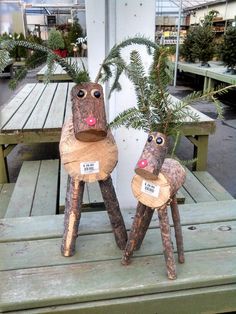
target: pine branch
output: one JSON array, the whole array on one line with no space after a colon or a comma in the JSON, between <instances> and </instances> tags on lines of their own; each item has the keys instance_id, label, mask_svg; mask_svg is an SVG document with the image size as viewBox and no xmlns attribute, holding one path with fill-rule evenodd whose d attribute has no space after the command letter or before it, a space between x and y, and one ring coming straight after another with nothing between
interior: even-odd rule
<instances>
[{"instance_id":1,"label":"pine branch","mask_svg":"<svg viewBox=\"0 0 236 314\"><path fill-rule=\"evenodd\" d=\"M0 50L0 71L1 73L10 62L11 59L10 56L9 52L5 50Z\"/></svg>"},{"instance_id":2,"label":"pine branch","mask_svg":"<svg viewBox=\"0 0 236 314\"><path fill-rule=\"evenodd\" d=\"M148 39L143 36L137 36L135 37L126 39L120 43L115 45L110 51L108 55L104 60L99 69L98 73L96 77L95 82L99 82L102 78L107 77L109 80L109 76L104 75L103 73L108 71L108 67L112 66L110 61L113 59L114 62L112 64L113 68L117 66L117 62L114 60L116 60L123 64L124 65L126 64L124 60L121 56L121 50L126 47L135 44L140 45L144 45L147 47L147 51L150 55L151 51L151 48L155 49L159 48L157 47L159 46L152 41ZM115 72L119 74L117 75L120 76L125 68L121 69L121 68ZM115 85L113 83L113 90L115 89ZM115 81L117 82L117 78Z\"/></svg>"},{"instance_id":3,"label":"pine branch","mask_svg":"<svg viewBox=\"0 0 236 314\"><path fill-rule=\"evenodd\" d=\"M77 64L75 67L75 64L69 64L71 63L67 61L69 60L64 59L57 55L50 49L44 46L38 44L25 41L7 40L5 40L0 43L0 48L3 52L2 51L0 57L0 61L4 62L4 58L2 57L5 53L9 55L9 51L13 50L14 48L18 46L37 51L39 51L47 53L49 62L49 66L47 75L49 78L51 74L53 69L52 64L53 60L59 63L61 67L65 70L72 79L73 81L78 83L78 81L81 82L81 78L86 79L87 82L89 79L88 73L83 74L84 70L78 69Z\"/></svg>"},{"instance_id":4,"label":"pine branch","mask_svg":"<svg viewBox=\"0 0 236 314\"><path fill-rule=\"evenodd\" d=\"M110 123L110 127L113 128L117 128L121 126L125 126L126 128L143 129L146 131L148 131L150 130L149 125L149 123L142 114L137 108L133 107L126 110L121 113Z\"/></svg>"}]
</instances>

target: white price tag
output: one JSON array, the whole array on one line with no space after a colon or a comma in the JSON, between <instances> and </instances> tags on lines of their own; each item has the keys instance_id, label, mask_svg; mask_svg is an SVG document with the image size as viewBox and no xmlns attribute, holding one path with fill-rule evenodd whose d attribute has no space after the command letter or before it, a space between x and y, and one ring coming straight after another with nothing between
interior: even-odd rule
<instances>
[{"instance_id":1,"label":"white price tag","mask_svg":"<svg viewBox=\"0 0 236 314\"><path fill-rule=\"evenodd\" d=\"M91 161L89 162L84 162L80 163L80 170L81 174L91 174L98 173L99 171L99 161Z\"/></svg>"},{"instance_id":2,"label":"white price tag","mask_svg":"<svg viewBox=\"0 0 236 314\"><path fill-rule=\"evenodd\" d=\"M142 183L141 190L142 192L154 197L158 197L159 196L160 186L156 185L155 185L152 183L145 180L143 180Z\"/></svg>"}]
</instances>

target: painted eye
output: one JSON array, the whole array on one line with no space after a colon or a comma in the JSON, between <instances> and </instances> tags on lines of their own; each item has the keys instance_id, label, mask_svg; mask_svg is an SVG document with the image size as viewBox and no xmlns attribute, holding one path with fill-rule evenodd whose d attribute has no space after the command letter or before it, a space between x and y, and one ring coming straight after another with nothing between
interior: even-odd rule
<instances>
[{"instance_id":1,"label":"painted eye","mask_svg":"<svg viewBox=\"0 0 236 314\"><path fill-rule=\"evenodd\" d=\"M156 142L159 146L160 145L164 143L164 139L161 137L157 137Z\"/></svg>"},{"instance_id":2,"label":"painted eye","mask_svg":"<svg viewBox=\"0 0 236 314\"><path fill-rule=\"evenodd\" d=\"M79 93L78 91L77 95L79 98L84 98L86 96L86 92L85 91L81 89L80 91L79 89Z\"/></svg>"},{"instance_id":3,"label":"painted eye","mask_svg":"<svg viewBox=\"0 0 236 314\"><path fill-rule=\"evenodd\" d=\"M153 140L153 136L149 136L147 141L150 142Z\"/></svg>"},{"instance_id":4,"label":"painted eye","mask_svg":"<svg viewBox=\"0 0 236 314\"><path fill-rule=\"evenodd\" d=\"M93 92L93 96L97 98L100 98L101 94L100 91L96 90Z\"/></svg>"}]
</instances>

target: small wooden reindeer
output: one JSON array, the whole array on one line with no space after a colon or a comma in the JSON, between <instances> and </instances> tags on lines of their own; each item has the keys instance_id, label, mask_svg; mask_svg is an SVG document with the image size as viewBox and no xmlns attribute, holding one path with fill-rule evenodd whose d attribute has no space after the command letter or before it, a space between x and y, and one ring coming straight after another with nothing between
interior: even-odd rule
<instances>
[{"instance_id":1,"label":"small wooden reindeer","mask_svg":"<svg viewBox=\"0 0 236 314\"><path fill-rule=\"evenodd\" d=\"M69 175L66 198L64 227L65 227L61 251L63 256L70 256L74 254L75 250L75 245L81 213L81 209L84 187L85 182L93 182L98 181L114 233L116 242L120 249L124 249L127 241L127 233L116 195L110 175L117 162L117 147L110 131L107 126L104 102L103 91L101 85L94 83L82 83L75 86L71 91L72 109L72 119L63 126L60 144L60 149L61 159L64 166Z\"/></svg>"},{"instance_id":2,"label":"small wooden reindeer","mask_svg":"<svg viewBox=\"0 0 236 314\"><path fill-rule=\"evenodd\" d=\"M166 157L168 146L167 135L157 132L151 132L149 135L143 151L135 169L136 174L132 181L132 188L134 195L138 200L137 210L130 233L123 257L122 262L125 265L129 264L133 251L139 249L144 238L155 209L158 213L161 233L168 278L171 279L176 279L176 269L173 250L172 246L170 228L167 210L167 206L170 204L174 226L178 255L178 261L184 264L184 257L183 240L179 214L176 196L177 191L184 183L186 175L184 169L178 161Z\"/></svg>"}]
</instances>

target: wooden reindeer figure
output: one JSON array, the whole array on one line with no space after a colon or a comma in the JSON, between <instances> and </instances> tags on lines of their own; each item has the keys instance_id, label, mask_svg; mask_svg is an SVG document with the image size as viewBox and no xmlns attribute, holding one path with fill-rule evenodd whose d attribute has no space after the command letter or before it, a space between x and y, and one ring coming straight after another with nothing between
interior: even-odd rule
<instances>
[{"instance_id":1,"label":"wooden reindeer figure","mask_svg":"<svg viewBox=\"0 0 236 314\"><path fill-rule=\"evenodd\" d=\"M186 176L185 170L178 161L170 158L166 158L168 147L168 143L167 136L158 132L154 132L149 134L148 138L141 156L136 166L135 170L136 174L132 181L132 188L134 196L139 200L136 213L122 260L122 264L126 265L129 264L133 251L139 249L144 238L155 210L158 212L163 248L166 263L168 279L176 279L176 268L171 238L170 227L168 218L167 207L170 204L173 219L178 255L178 261L184 264L184 255L182 231L176 196L177 191L184 183Z\"/></svg>"},{"instance_id":2,"label":"wooden reindeer figure","mask_svg":"<svg viewBox=\"0 0 236 314\"><path fill-rule=\"evenodd\" d=\"M127 233L116 195L110 175L117 162L118 154L117 147L110 131L107 127L103 93L101 85L94 83L83 83L73 87L71 94L72 106L72 118L63 126L60 144L60 149L61 159L64 166L69 175L68 180L66 198L64 227L65 227L61 251L63 256L72 256L75 252L75 246L81 214L81 208L85 182L93 182L98 181L104 201L106 209L108 213L118 247L124 250L127 240Z\"/></svg>"}]
</instances>

